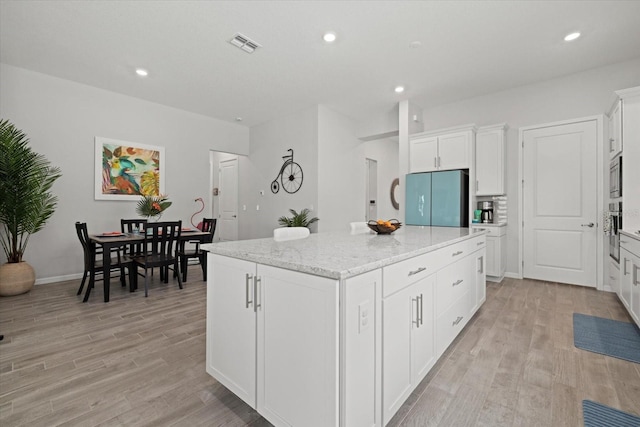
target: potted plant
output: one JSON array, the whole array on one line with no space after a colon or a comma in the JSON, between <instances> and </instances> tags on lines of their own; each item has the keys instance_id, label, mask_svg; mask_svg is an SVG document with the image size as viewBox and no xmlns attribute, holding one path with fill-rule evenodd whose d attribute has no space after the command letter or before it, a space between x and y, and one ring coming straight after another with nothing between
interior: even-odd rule
<instances>
[{"instance_id":1,"label":"potted plant","mask_svg":"<svg viewBox=\"0 0 640 427\"><path fill-rule=\"evenodd\" d=\"M151 195L143 195L141 199L138 202L136 209L138 214L145 217L149 220L159 221L164 211L171 206L172 202L168 200L168 196L162 195L157 196Z\"/></svg>"},{"instance_id":2,"label":"potted plant","mask_svg":"<svg viewBox=\"0 0 640 427\"><path fill-rule=\"evenodd\" d=\"M288 209L292 215L290 218L283 216L278 219L279 224L285 227L305 227L309 228L312 223L319 221L318 217L309 218L310 210L305 208L299 212L301 213L296 212L294 209Z\"/></svg>"},{"instance_id":3,"label":"potted plant","mask_svg":"<svg viewBox=\"0 0 640 427\"><path fill-rule=\"evenodd\" d=\"M0 119L0 222L2 226L0 241L8 262L0 266L0 296L10 296L28 292L35 282L35 274L33 269L23 258L30 235L40 231L54 212L57 202L57 197L51 194L50 190L55 182L61 175L61 170L57 167L53 167L43 155L36 153L28 146L29 141L25 134L7 120Z\"/></svg>"}]
</instances>

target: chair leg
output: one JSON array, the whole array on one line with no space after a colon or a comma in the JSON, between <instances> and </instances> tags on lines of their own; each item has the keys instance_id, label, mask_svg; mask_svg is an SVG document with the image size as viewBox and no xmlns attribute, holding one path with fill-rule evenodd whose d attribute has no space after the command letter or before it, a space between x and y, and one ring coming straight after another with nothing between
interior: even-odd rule
<instances>
[{"instance_id":1,"label":"chair leg","mask_svg":"<svg viewBox=\"0 0 640 427\"><path fill-rule=\"evenodd\" d=\"M137 266L133 265L128 266L129 280L129 286L130 292L134 292L137 288Z\"/></svg>"},{"instance_id":2,"label":"chair leg","mask_svg":"<svg viewBox=\"0 0 640 427\"><path fill-rule=\"evenodd\" d=\"M145 289L145 297L149 296L148 295L148 274L146 266L145 267L145 283L144 281Z\"/></svg>"},{"instance_id":3,"label":"chair leg","mask_svg":"<svg viewBox=\"0 0 640 427\"><path fill-rule=\"evenodd\" d=\"M123 270L125 270L124 266L121 266L120 269L120 274L121 286L124 287L126 286L125 271Z\"/></svg>"},{"instance_id":4,"label":"chair leg","mask_svg":"<svg viewBox=\"0 0 640 427\"><path fill-rule=\"evenodd\" d=\"M206 281L207 279L207 269L206 258L206 254L200 254L199 257L199 259L201 267L203 274L203 281Z\"/></svg>"},{"instance_id":5,"label":"chair leg","mask_svg":"<svg viewBox=\"0 0 640 427\"><path fill-rule=\"evenodd\" d=\"M83 278L82 279L81 284L77 292L77 295L79 295L81 294L85 284L85 282L87 278L87 270L85 270L83 274Z\"/></svg>"},{"instance_id":6,"label":"chair leg","mask_svg":"<svg viewBox=\"0 0 640 427\"><path fill-rule=\"evenodd\" d=\"M87 285L87 287L84 298L83 297L83 302L87 302L88 301L91 290L94 286L95 278L95 273L90 271L89 276L89 282Z\"/></svg>"},{"instance_id":7,"label":"chair leg","mask_svg":"<svg viewBox=\"0 0 640 427\"><path fill-rule=\"evenodd\" d=\"M180 271L180 263L178 262L178 258L176 258L174 266L174 270L175 268L177 272L177 276L179 285L179 289L183 289Z\"/></svg>"},{"instance_id":8,"label":"chair leg","mask_svg":"<svg viewBox=\"0 0 640 427\"><path fill-rule=\"evenodd\" d=\"M188 258L186 256L184 256L180 258L180 265L182 272L182 281L185 282L187 281L188 260Z\"/></svg>"}]
</instances>

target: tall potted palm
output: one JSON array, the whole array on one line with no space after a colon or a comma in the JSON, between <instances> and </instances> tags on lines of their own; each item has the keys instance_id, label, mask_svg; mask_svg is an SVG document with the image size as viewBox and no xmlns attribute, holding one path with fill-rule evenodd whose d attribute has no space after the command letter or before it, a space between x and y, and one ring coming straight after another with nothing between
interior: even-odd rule
<instances>
[{"instance_id":1,"label":"tall potted palm","mask_svg":"<svg viewBox=\"0 0 640 427\"><path fill-rule=\"evenodd\" d=\"M57 167L53 167L43 155L36 153L28 146L29 141L25 134L7 120L0 119L0 223L2 227L0 234L0 241L8 262L0 266L0 296L9 296L29 292L35 281L34 269L23 258L30 235L40 231L54 212L57 202L57 197L51 194L50 190L55 181L61 176L61 170Z\"/></svg>"}]
</instances>

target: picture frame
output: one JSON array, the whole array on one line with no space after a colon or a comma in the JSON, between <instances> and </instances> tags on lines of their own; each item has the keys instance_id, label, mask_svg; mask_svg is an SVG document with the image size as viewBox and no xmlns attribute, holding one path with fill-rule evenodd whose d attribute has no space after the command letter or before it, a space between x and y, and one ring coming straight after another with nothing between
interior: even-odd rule
<instances>
[{"instance_id":1,"label":"picture frame","mask_svg":"<svg viewBox=\"0 0 640 427\"><path fill-rule=\"evenodd\" d=\"M165 185L166 163L164 147L124 141L101 137L95 137L95 200L121 200L138 201L142 195L158 195L165 194Z\"/></svg>"}]
</instances>

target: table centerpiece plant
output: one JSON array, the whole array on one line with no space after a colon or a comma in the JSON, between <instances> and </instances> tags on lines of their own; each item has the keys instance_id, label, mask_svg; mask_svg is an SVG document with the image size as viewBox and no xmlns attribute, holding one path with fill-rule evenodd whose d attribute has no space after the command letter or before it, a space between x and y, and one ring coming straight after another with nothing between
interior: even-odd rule
<instances>
[{"instance_id":1,"label":"table centerpiece plant","mask_svg":"<svg viewBox=\"0 0 640 427\"><path fill-rule=\"evenodd\" d=\"M61 175L61 169L51 165L44 155L34 152L29 145L29 140L24 133L7 120L0 119L0 223L2 227L0 234L0 241L8 262L0 266L0 296L11 296L28 292L35 282L35 271L23 258L30 236L43 229L45 225L54 212L57 204L57 197L50 192L54 183Z\"/></svg>"},{"instance_id":2,"label":"table centerpiece plant","mask_svg":"<svg viewBox=\"0 0 640 427\"><path fill-rule=\"evenodd\" d=\"M159 221L164 211L172 205L172 202L168 200L168 196L164 195L143 195L141 199L138 202L136 209L137 213L151 221Z\"/></svg>"}]
</instances>

